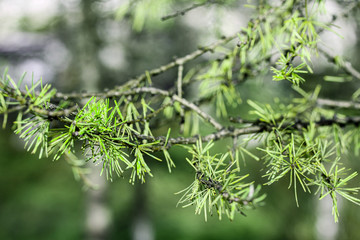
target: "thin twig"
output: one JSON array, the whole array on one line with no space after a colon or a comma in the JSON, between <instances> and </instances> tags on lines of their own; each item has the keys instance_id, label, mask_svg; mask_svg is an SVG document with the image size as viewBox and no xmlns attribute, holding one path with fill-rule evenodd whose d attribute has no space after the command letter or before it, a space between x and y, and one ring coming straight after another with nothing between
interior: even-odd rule
<instances>
[{"instance_id":1,"label":"thin twig","mask_svg":"<svg viewBox=\"0 0 360 240\"><path fill-rule=\"evenodd\" d=\"M339 61L337 60L337 56L335 56L329 53L325 48L319 47L318 46L318 50L327 58L329 62L336 64L340 64L339 65L345 72L349 74L353 77L359 80L360 80L360 72L355 69L350 62L343 60Z\"/></svg>"},{"instance_id":2,"label":"thin twig","mask_svg":"<svg viewBox=\"0 0 360 240\"><path fill-rule=\"evenodd\" d=\"M66 100L73 99L89 98L93 96L102 97L104 98L119 95L125 90L133 88L138 88L147 78L149 76L153 77L163 73L177 66L183 65L188 62L197 58L208 52L213 52L215 48L219 46L227 43L236 38L238 35L243 34L248 35L247 31L241 30L227 37L224 37L209 45L204 47L201 47L191 53L180 58L178 58L169 63L153 69L142 74L135 78L129 80L124 84L116 87L112 90L106 92L98 93L74 93L66 94L58 92L55 96L58 98ZM272 14L276 9L281 8L281 7L271 9L267 12L257 18L253 19L250 21L253 25L252 29L256 29L260 21L264 21L268 15Z\"/></svg>"},{"instance_id":3,"label":"thin twig","mask_svg":"<svg viewBox=\"0 0 360 240\"><path fill-rule=\"evenodd\" d=\"M164 21L169 19L174 18L181 15L182 16L186 14L188 12L194 9L198 8L207 4L213 1L207 1L203 3L195 3L191 6L182 10L178 11L176 11L176 12L162 17L161 20Z\"/></svg>"},{"instance_id":4,"label":"thin twig","mask_svg":"<svg viewBox=\"0 0 360 240\"><path fill-rule=\"evenodd\" d=\"M43 115L50 117L67 117L73 114L77 115L76 114L76 110L80 109L79 108L78 105L75 105L67 109L58 110L54 110L54 111L36 107L31 108L30 111L31 111L36 114Z\"/></svg>"},{"instance_id":5,"label":"thin twig","mask_svg":"<svg viewBox=\"0 0 360 240\"><path fill-rule=\"evenodd\" d=\"M230 192L226 191L226 186L224 186L224 183L215 180L210 177L205 177L204 173L198 170L196 175L197 179L205 188L217 190L217 194L221 195L222 198L229 203L236 202L243 206L251 204L254 200L253 197L253 193L250 197L250 191L249 193L246 197L245 199L245 196L239 197L241 196L235 196ZM240 209L239 210L242 214L246 216Z\"/></svg>"},{"instance_id":6,"label":"thin twig","mask_svg":"<svg viewBox=\"0 0 360 240\"><path fill-rule=\"evenodd\" d=\"M217 47L230 41L236 38L238 33L229 36L221 39L207 46L199 48L199 49L183 57L175 59L175 60L169 63L148 71L149 76L156 76L165 72L177 66L182 65L192 60L193 60L207 52L213 51ZM55 96L57 98L67 100L72 99L76 99L89 98L93 96L97 97L101 97L105 98L113 96L122 95L122 92L127 89L136 88L145 80L148 78L145 72L137 77L128 81L124 84L116 87L112 90L106 92L92 93L88 92L82 93L71 93L67 94L58 92Z\"/></svg>"},{"instance_id":7,"label":"thin twig","mask_svg":"<svg viewBox=\"0 0 360 240\"><path fill-rule=\"evenodd\" d=\"M353 2L353 3L348 5L341 13L337 14L333 14L331 20L325 25L330 26L337 20L337 19L348 15L348 13L354 9L356 8L359 3ZM355 73L356 78L360 77L359 73L354 69L352 67L350 63L346 62L343 67L346 71L352 75ZM288 66L285 72L287 72L290 70L291 64L297 55L295 51L286 50L284 55L286 56L288 52L291 52L290 58L288 62ZM318 35L325 31L328 28L320 28L317 33ZM318 44L316 47L319 51L322 51L324 55L329 53L327 53L324 49L319 48ZM328 55L324 57L326 57L330 60L331 59L333 59L332 62L336 63L334 58L330 55ZM296 49L299 45L300 47L300 43L298 43L294 45L294 49ZM274 61L277 62L278 60Z\"/></svg>"},{"instance_id":8,"label":"thin twig","mask_svg":"<svg viewBox=\"0 0 360 240\"><path fill-rule=\"evenodd\" d=\"M222 130L209 134L200 138L204 142L208 142L214 140L214 141L228 137L230 137L244 135L256 133L259 133L263 131L263 127L257 126L248 126L246 127L234 129L229 129L223 128ZM186 137L169 138L168 141L168 145L165 147L170 148L172 144L173 145L180 144L192 144L196 143L199 139L198 135L197 136L190 137L184 138ZM162 144L166 141L166 137L164 136L153 137L151 136L147 136L139 134L140 135L135 135L140 139L141 139L153 141L158 141Z\"/></svg>"},{"instance_id":9,"label":"thin twig","mask_svg":"<svg viewBox=\"0 0 360 240\"><path fill-rule=\"evenodd\" d=\"M147 121L152 118L156 116L159 113L165 109L165 108L170 107L174 104L171 102L172 103L165 104L156 110L147 115L143 117L140 117L136 119L130 121L126 121L126 124L132 124L138 122L143 122Z\"/></svg>"},{"instance_id":10,"label":"thin twig","mask_svg":"<svg viewBox=\"0 0 360 240\"><path fill-rule=\"evenodd\" d=\"M275 126L271 124L257 120L250 125L244 127L234 128L224 128L219 131L209 134L200 138L204 142L214 141L228 137L232 137L235 138L242 135L255 134L274 131L274 127L285 129L291 129L297 131L301 131L306 128L310 125L309 121L294 120L292 123L284 124L280 126ZM336 124L342 127L349 125L353 125L357 126L360 125L360 117L353 117L339 118L335 117L330 119L322 118L319 120L314 122L316 126L322 127L329 126ZM182 144L193 144L200 139L198 136L186 137L169 138L167 148L169 148L173 145ZM166 140L166 136L161 136L155 137L138 134L136 138L152 141L159 141L162 145Z\"/></svg>"},{"instance_id":11,"label":"thin twig","mask_svg":"<svg viewBox=\"0 0 360 240\"><path fill-rule=\"evenodd\" d=\"M324 99L318 98L316 101L317 104L321 106L331 107L336 108L345 108L360 109L360 103L355 102L351 101L344 101L338 100Z\"/></svg>"},{"instance_id":12,"label":"thin twig","mask_svg":"<svg viewBox=\"0 0 360 240\"><path fill-rule=\"evenodd\" d=\"M224 127L219 123L212 117L203 111L196 105L183 98L181 98L177 95L173 95L172 98L173 100L178 102L184 106L189 108L194 111L205 120L214 126L216 130L220 130ZM157 95L170 96L170 93L167 91L159 89L152 87L141 87L143 88L138 88L128 91L122 94L127 94L131 95L141 93L150 93L154 95Z\"/></svg>"}]
</instances>

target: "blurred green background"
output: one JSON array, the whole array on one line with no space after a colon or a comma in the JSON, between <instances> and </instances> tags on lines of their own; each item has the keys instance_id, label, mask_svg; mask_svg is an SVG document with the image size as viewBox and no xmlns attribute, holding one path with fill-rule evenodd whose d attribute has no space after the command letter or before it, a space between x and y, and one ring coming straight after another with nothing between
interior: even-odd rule
<instances>
[{"instance_id":1,"label":"blurred green background","mask_svg":"<svg viewBox=\"0 0 360 240\"><path fill-rule=\"evenodd\" d=\"M16 80L25 72L28 85L32 77L36 80L43 76L43 82L49 82L57 88L65 92L110 88L121 83L136 75L170 61L175 56L182 56L195 50L197 46L207 44L225 34L233 33L246 24L251 13L241 7L247 1L232 1L225 7L209 7L195 10L180 18L162 23L159 18L175 9L190 5L191 1L157 1L156 9L151 16L158 14L158 18L151 17L145 21L142 31L135 31L128 18L117 22L113 13L127 1L63 0L1 0L0 5L0 70L9 67L9 72ZM190 207L184 209L175 205L181 196L173 194L188 186L194 178L194 171L185 161L187 153L178 146L170 150L177 168L170 174L164 163L151 163L154 178L148 178L146 184L131 186L126 178L107 183L103 202L110 212L110 226L105 239L135 239L134 230L137 223L143 218L153 239L189 240L194 239L327 239L324 234L334 232L328 239L359 239L360 209L354 205L344 201L340 203L340 223L332 224L331 208L326 199L319 202L316 197L299 192L300 208L296 207L293 190L288 188L288 178L272 186L262 187L267 194L266 205L245 213L247 217L239 216L231 223L227 218L219 221L216 215L205 222L203 215L194 215L194 208ZM12 132L9 126L0 132L0 239L87 239L86 227L87 195L80 182L75 181L69 165L63 159L55 162L45 158L40 159L24 150L24 144ZM287 102L291 99L290 84L271 81L271 75L258 80L245 82L239 90L243 99L251 99L270 103L275 96ZM360 86L358 82L330 83L322 81L324 74L336 73L336 69L327 67L321 62L326 60L319 58L314 61L316 74L309 77L304 89L311 90L318 84L322 84L321 97L347 100L353 91ZM340 45L333 50L344 55L359 69L359 15L339 23L344 39L336 39ZM252 180L262 184L264 171L261 163L248 160L243 168L245 173L249 172ZM165 88L173 85L177 73L171 71L153 79L155 85ZM349 156L347 163L355 170L360 171L359 156ZM231 114L245 116L250 107L243 104ZM342 6L335 1L328 1L330 7L338 9ZM222 141L217 146L218 152L225 148L228 141ZM177 122L170 126L176 133ZM93 66L97 71L91 72ZM139 209L142 213L139 219Z\"/></svg>"}]
</instances>

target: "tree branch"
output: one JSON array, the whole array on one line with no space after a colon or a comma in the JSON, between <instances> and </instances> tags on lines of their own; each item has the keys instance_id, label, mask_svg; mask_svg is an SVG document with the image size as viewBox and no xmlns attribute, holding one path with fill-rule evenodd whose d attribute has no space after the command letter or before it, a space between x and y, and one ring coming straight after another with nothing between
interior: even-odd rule
<instances>
[{"instance_id":1,"label":"tree branch","mask_svg":"<svg viewBox=\"0 0 360 240\"><path fill-rule=\"evenodd\" d=\"M316 101L316 103L320 106L324 106L334 108L350 108L359 110L360 108L360 103L349 101L334 100L328 99L324 99L318 98Z\"/></svg>"},{"instance_id":2,"label":"tree branch","mask_svg":"<svg viewBox=\"0 0 360 240\"><path fill-rule=\"evenodd\" d=\"M342 60L343 59L339 60L338 56L335 56L329 53L325 48L319 47L318 46L318 50L327 58L329 62L339 65L345 72L349 74L356 79L360 80L360 72L355 69L350 62Z\"/></svg>"},{"instance_id":3,"label":"tree branch","mask_svg":"<svg viewBox=\"0 0 360 240\"><path fill-rule=\"evenodd\" d=\"M162 17L161 20L164 21L169 19L174 18L181 15L182 16L186 14L188 12L194 9L198 8L212 2L214 2L209 0L210 1L208 1L201 3L195 3L191 6L182 10L178 11L176 11L176 12Z\"/></svg>"}]
</instances>

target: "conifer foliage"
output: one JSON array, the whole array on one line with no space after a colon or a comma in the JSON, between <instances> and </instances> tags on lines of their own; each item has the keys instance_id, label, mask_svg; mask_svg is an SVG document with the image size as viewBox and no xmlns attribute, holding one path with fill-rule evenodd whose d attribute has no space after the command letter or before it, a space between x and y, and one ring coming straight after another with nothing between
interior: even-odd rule
<instances>
[{"instance_id":1,"label":"conifer foliage","mask_svg":"<svg viewBox=\"0 0 360 240\"><path fill-rule=\"evenodd\" d=\"M302 191L315 194L320 200L327 196L332 198L334 220L339 221L338 199L343 198L360 206L359 191L357 172L347 168L342 159L351 149L358 157L360 146L359 89L355 89L348 101L320 98L321 85L308 92L301 87L313 73L312 59L319 55L324 56L330 65L346 74L331 77L337 81L360 80L360 73L348 62L339 56L333 56L321 45L320 34L326 31L337 32L332 23L337 19L346 18L352 12L360 10L360 3L356 1L345 2L343 10L329 17L330 21L321 21L319 15L326 15L325 0L308 1L284 0L279 1L260 1L254 5L245 5L254 12L246 27L229 36L224 36L210 45L203 46L168 63L143 73L121 85L106 91L87 93L62 93L41 81L37 81L28 86L22 86L23 78L15 80L5 71L0 81L0 108L3 129L13 124L14 131L25 143L25 147L30 153L56 160L65 159L72 167L75 177L90 186L84 165L88 162L101 165L103 175L110 180L129 171L129 183L144 182L147 176L153 176L149 161L163 161L171 174L176 165L169 151L173 146L181 146L189 152L185 159L194 173L191 185L179 192L179 204L183 206L195 206L195 213L215 214L233 219L237 213L245 215L244 211L262 204L266 199L259 183L248 181L248 175L243 173L242 161L259 161L264 167L263 176L267 185L274 184L283 178L289 179L289 188L293 189L295 202L299 205L298 192ZM124 19L131 21L135 31L141 31L151 19L160 18L164 21L173 21L196 8L225 7L231 6L235 1L208 0L184 1L188 5L172 13L179 6L163 0L154 2L163 5L170 15L163 16L157 11L146 11L150 8L158 9L152 1L132 1L119 7L115 15L120 22ZM239 89L248 81L256 81L267 75L271 75L275 85L279 81L287 81L296 96L288 103L276 98L272 104L258 102L240 96ZM173 69L177 70L177 79L170 89L161 89L152 83L153 78ZM219 140L231 139L233 145L221 153L214 153L213 148ZM251 107L248 120L236 115L236 109L244 105ZM173 130L169 127L163 132L157 130L159 121L165 126L170 126L172 122L180 122L180 129ZM194 98L184 89L197 89L198 95ZM7 117L11 114L16 115L16 121L10 124ZM247 146L254 141L258 143L256 149L251 149ZM203 125L212 130L201 131ZM82 153L77 152L81 144ZM209 103L214 109L208 109ZM206 54L210 57L202 58Z\"/></svg>"}]
</instances>

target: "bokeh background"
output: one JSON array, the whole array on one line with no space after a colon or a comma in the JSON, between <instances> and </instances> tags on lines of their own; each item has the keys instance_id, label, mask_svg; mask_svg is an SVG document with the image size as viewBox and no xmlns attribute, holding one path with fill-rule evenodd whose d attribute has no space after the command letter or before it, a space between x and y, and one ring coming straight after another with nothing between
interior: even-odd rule
<instances>
[{"instance_id":1,"label":"bokeh background","mask_svg":"<svg viewBox=\"0 0 360 240\"><path fill-rule=\"evenodd\" d=\"M176 240L207 239L352 239L360 239L360 208L347 202L340 202L340 222L335 224L331 215L331 203L328 198L318 202L317 197L299 192L300 208L296 207L293 190L288 188L288 179L262 189L267 193L266 206L247 212L247 217L239 216L232 222L226 219L219 221L216 215L205 222L203 216L195 215L192 207L187 208L175 207L180 196L173 194L189 186L195 175L185 160L186 152L178 146L171 150L176 167L170 175L164 163L151 163L154 177L148 178L146 184L131 186L126 178L104 183L99 202L103 210L89 221L89 212L93 210L89 202L90 190L85 191L81 182L75 180L68 164L62 160L55 162L45 158L40 159L24 150L24 144L9 127L0 130L0 239L93 239L88 233L89 229L98 227L104 217L107 228L106 234L96 239L172 239ZM171 61L176 56L182 56L193 51L200 45L206 45L222 36L232 34L247 23L252 13L242 5L250 1L232 1L226 6L213 5L197 9L173 20L162 22L159 18L178 9L191 5L193 1L148 0L150 17L133 24L128 17L118 21L119 8L129 1L119 0L0 0L0 72L7 71L16 81L26 72L25 83L42 78L43 82L50 83L62 92L103 90L123 83L132 77ZM359 15L357 10L357 14L336 21L337 30L343 37L327 32L322 35L325 44L335 54L340 54L352 62L356 69L360 70ZM306 90L312 90L317 83L323 85L321 96L327 98L349 100L352 93L360 87L359 82L325 82L322 76L337 73L337 69L323 58L313 59L315 72L302 87ZM289 84L271 82L271 76L263 76L257 80L244 82L240 91L243 98L271 102L274 97L289 99ZM251 179L261 184L263 172L261 163L248 160L243 171L251 173ZM153 79L154 84L166 88L173 85L177 74L171 71ZM360 171L359 156L349 155L345 161L355 170ZM327 1L328 14L342 10L341 1ZM246 116L249 109L245 103L232 114ZM223 140L218 146L219 152L228 143ZM174 123L171 127L175 129L178 124ZM203 60L212 56L204 55ZM99 169L92 169L97 174Z\"/></svg>"}]
</instances>

